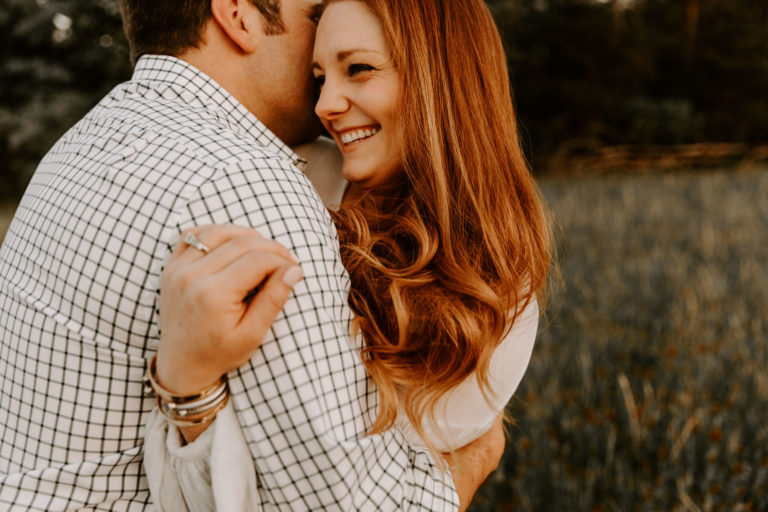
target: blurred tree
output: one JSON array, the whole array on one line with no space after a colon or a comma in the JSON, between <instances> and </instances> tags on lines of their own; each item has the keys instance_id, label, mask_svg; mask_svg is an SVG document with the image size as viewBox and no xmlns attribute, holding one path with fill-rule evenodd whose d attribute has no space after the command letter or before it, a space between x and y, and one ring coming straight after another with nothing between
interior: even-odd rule
<instances>
[{"instance_id":1,"label":"blurred tree","mask_svg":"<svg viewBox=\"0 0 768 512\"><path fill-rule=\"evenodd\" d=\"M686 9L686 53L690 58L695 52L697 31L698 27L700 10L700 0L687 0Z\"/></svg>"},{"instance_id":2,"label":"blurred tree","mask_svg":"<svg viewBox=\"0 0 768 512\"><path fill-rule=\"evenodd\" d=\"M623 33L617 31L613 6L609 4L570 0L529 0L503 1L490 2L496 14L508 53L510 70L520 116L534 148L550 151L565 141L578 138L605 142L619 139L621 131L621 109L628 91L642 85L627 79L633 67L642 75L645 63L631 60L633 56L622 44Z\"/></svg>"},{"instance_id":3,"label":"blurred tree","mask_svg":"<svg viewBox=\"0 0 768 512\"><path fill-rule=\"evenodd\" d=\"M16 197L21 193L40 158L63 133L117 83L127 78L130 73L127 45L123 35L117 0L64 1L34 0L4 0L0 13L0 163L0 199Z\"/></svg>"},{"instance_id":4,"label":"blurred tree","mask_svg":"<svg viewBox=\"0 0 768 512\"><path fill-rule=\"evenodd\" d=\"M551 152L565 144L587 148L608 144L673 144L709 141L763 143L768 140L768 57L768 4L763 0L488 0L504 36L518 109L529 145L535 156Z\"/></svg>"},{"instance_id":5,"label":"blurred tree","mask_svg":"<svg viewBox=\"0 0 768 512\"><path fill-rule=\"evenodd\" d=\"M704 139L764 142L768 136L768 48L767 3L763 0L702 0L702 4L693 67L687 93L696 109L706 114L708 120L702 134Z\"/></svg>"},{"instance_id":6,"label":"blurred tree","mask_svg":"<svg viewBox=\"0 0 768 512\"><path fill-rule=\"evenodd\" d=\"M606 145L676 144L706 141L727 141L753 144L768 142L768 4L765 0L487 0L502 31L527 151L536 161L565 146L571 152ZM116 0L3 0L0 16L0 199L19 195L42 155L56 139L117 83L130 77L130 67Z\"/></svg>"}]
</instances>

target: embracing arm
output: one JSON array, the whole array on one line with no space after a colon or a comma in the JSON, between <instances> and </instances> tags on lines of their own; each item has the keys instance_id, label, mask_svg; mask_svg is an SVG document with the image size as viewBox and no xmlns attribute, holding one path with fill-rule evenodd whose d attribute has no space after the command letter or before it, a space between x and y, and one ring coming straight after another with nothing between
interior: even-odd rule
<instances>
[{"instance_id":1,"label":"embracing arm","mask_svg":"<svg viewBox=\"0 0 768 512\"><path fill-rule=\"evenodd\" d=\"M285 250L274 242L266 240L251 229L234 226L215 226L190 230L213 252L207 256L181 242L176 248L163 274L160 307L163 314L160 323L163 337L158 355L158 382L176 394L187 395L206 387L219 376L248 358L259 345L264 334L285 302L298 275L294 261ZM146 466L160 506L186 502L193 510L231 509L246 508L259 495L246 441L230 406L218 414L220 418L200 441L192 443L210 424L179 428L182 439L165 429L166 425L156 413L148 422ZM497 465L504 448L504 440L500 420L486 435L457 452L461 463L454 464L447 455L459 497L460 510L465 510L480 484ZM247 303L241 299L257 286L260 291ZM224 468L228 476L224 479L217 474L216 467Z\"/></svg>"},{"instance_id":2,"label":"embracing arm","mask_svg":"<svg viewBox=\"0 0 768 512\"><path fill-rule=\"evenodd\" d=\"M193 395L217 382L221 376L235 370L248 361L259 346L291 293L292 288L302 277L301 269L287 250L277 242L266 239L253 229L231 225L194 228L183 232L162 274L160 300L160 331L162 335L157 355L156 374L159 385L172 394L180 396ZM208 427L208 423L178 428L185 443L192 442ZM190 234L212 252L208 255L183 241ZM260 292L245 300L257 286Z\"/></svg>"},{"instance_id":3,"label":"embracing arm","mask_svg":"<svg viewBox=\"0 0 768 512\"><path fill-rule=\"evenodd\" d=\"M231 400L258 480L260 501L278 506L320 509L379 509L418 508L425 510L457 510L458 500L450 475L443 475L426 451L413 449L396 429L377 435L365 436L376 412L377 396L360 360L361 340L348 338L351 315L347 305L348 279L340 262L334 228L319 199L303 176L285 161L270 160L268 170L257 160L249 166L242 162L199 186L198 197L190 200L179 226L233 223L255 227L264 235L285 245L298 261L306 279L297 285L254 357L230 375ZM229 330L209 315L209 323L225 334ZM201 290L217 289L212 280ZM204 310L195 310L194 318L203 318Z\"/></svg>"},{"instance_id":4,"label":"embracing arm","mask_svg":"<svg viewBox=\"0 0 768 512\"><path fill-rule=\"evenodd\" d=\"M459 511L463 512L467 509L478 489L489 475L496 470L503 454L506 442L503 424L503 415L500 414L491 428L484 434L470 443L456 450L456 462L451 454L443 454L451 468L460 503Z\"/></svg>"}]
</instances>

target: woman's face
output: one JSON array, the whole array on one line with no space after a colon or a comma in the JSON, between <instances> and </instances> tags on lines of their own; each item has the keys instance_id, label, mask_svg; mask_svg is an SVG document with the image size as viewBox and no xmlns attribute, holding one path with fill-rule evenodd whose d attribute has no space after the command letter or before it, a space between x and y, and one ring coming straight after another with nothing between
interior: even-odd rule
<instances>
[{"instance_id":1,"label":"woman's face","mask_svg":"<svg viewBox=\"0 0 768 512\"><path fill-rule=\"evenodd\" d=\"M342 172L345 178L365 188L370 188L390 180L399 170L403 155L397 134L396 111L400 94L400 79L392 61L390 49L386 41L381 24L369 8L359 1L347 0L330 4L320 19L315 40L313 73L321 86L320 96L315 109L316 113L341 150L344 159Z\"/></svg>"}]
</instances>

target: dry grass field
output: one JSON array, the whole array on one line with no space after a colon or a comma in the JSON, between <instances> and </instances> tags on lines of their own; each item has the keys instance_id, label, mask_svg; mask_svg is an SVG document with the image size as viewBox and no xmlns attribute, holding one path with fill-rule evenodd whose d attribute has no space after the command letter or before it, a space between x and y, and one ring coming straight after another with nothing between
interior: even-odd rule
<instances>
[{"instance_id":1,"label":"dry grass field","mask_svg":"<svg viewBox=\"0 0 768 512\"><path fill-rule=\"evenodd\" d=\"M766 511L768 502L768 170L744 172L712 172L541 179L542 188L559 224L559 254L562 283L552 294L548 322L541 335L528 373L510 408L517 419L501 467L478 495L472 511ZM0 215L0 234L8 223Z\"/></svg>"},{"instance_id":2,"label":"dry grass field","mask_svg":"<svg viewBox=\"0 0 768 512\"><path fill-rule=\"evenodd\" d=\"M542 189L559 222L561 287L552 294L548 324L542 332L531 366L510 408L517 419L500 469L479 493L472 511L768 511L768 170L744 172L712 172L593 177L541 180Z\"/></svg>"}]
</instances>

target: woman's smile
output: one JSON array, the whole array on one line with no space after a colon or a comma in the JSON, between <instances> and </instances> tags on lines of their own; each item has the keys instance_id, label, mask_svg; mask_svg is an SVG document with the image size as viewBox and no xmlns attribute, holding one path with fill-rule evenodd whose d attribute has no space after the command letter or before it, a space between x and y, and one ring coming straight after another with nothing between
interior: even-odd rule
<instances>
[{"instance_id":1,"label":"woman's smile","mask_svg":"<svg viewBox=\"0 0 768 512\"><path fill-rule=\"evenodd\" d=\"M341 148L342 152L346 152L353 151L359 148L363 143L367 142L381 131L381 127L374 125L375 126L370 126L348 129L339 133L339 138L341 142Z\"/></svg>"},{"instance_id":2,"label":"woman's smile","mask_svg":"<svg viewBox=\"0 0 768 512\"><path fill-rule=\"evenodd\" d=\"M350 129L340 133L340 138L344 146L350 145L356 143L366 140L375 135L381 130L381 126L371 126L367 127Z\"/></svg>"}]
</instances>

